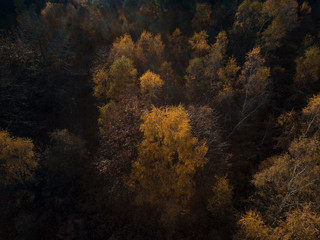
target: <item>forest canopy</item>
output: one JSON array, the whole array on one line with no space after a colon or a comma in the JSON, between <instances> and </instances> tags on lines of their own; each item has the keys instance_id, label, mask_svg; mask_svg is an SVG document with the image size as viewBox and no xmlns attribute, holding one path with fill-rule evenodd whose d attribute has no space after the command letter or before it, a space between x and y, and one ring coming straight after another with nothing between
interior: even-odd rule
<instances>
[{"instance_id":1,"label":"forest canopy","mask_svg":"<svg viewBox=\"0 0 320 240\"><path fill-rule=\"evenodd\" d=\"M136 239L281 240L320 239L320 2L315 0L68 0L2 0L0 7L0 239L36 240L41 239L104 239L115 240Z\"/></svg>"}]
</instances>

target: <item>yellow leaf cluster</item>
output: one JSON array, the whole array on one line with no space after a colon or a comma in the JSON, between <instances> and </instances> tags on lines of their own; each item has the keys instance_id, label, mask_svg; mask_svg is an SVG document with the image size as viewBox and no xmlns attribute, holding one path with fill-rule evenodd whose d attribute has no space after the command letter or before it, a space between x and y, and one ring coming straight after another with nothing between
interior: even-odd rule
<instances>
[{"instance_id":1,"label":"yellow leaf cluster","mask_svg":"<svg viewBox=\"0 0 320 240\"><path fill-rule=\"evenodd\" d=\"M320 50L318 46L312 46L306 50L304 56L301 57L296 60L297 66L296 64L296 69L295 82L305 84L309 82L310 83L318 81L320 72Z\"/></svg>"},{"instance_id":2,"label":"yellow leaf cluster","mask_svg":"<svg viewBox=\"0 0 320 240\"><path fill-rule=\"evenodd\" d=\"M181 105L177 107L153 108L151 112L146 112L142 117L143 123L140 128L143 133L145 138L138 147L139 153L138 159L133 163L129 183L130 188L136 192L136 199L139 204L146 203L154 207L162 213L162 219L164 223L173 223L177 216L187 210L188 203L193 193L193 176L199 168L203 167L207 160L205 157L208 149L205 142L199 143L197 138L192 136L190 121L186 111Z\"/></svg>"},{"instance_id":3,"label":"yellow leaf cluster","mask_svg":"<svg viewBox=\"0 0 320 240\"><path fill-rule=\"evenodd\" d=\"M133 91L136 81L137 71L134 67L132 61L124 56L122 56L122 57L118 59L111 65L109 73L109 80L107 94L108 98L113 99L118 99L127 94Z\"/></svg>"},{"instance_id":4,"label":"yellow leaf cluster","mask_svg":"<svg viewBox=\"0 0 320 240\"><path fill-rule=\"evenodd\" d=\"M270 231L263 221L261 216L260 213L254 210L250 210L244 215L243 215L239 221L240 228L240 233L241 239L248 240L253 240L255 239L264 240L273 239L268 237L270 237Z\"/></svg>"},{"instance_id":5,"label":"yellow leaf cluster","mask_svg":"<svg viewBox=\"0 0 320 240\"><path fill-rule=\"evenodd\" d=\"M1 131L0 134L0 182L5 185L19 184L23 184L32 181L35 169L37 168L38 164L33 151L34 146L31 140L28 139L11 137L7 131Z\"/></svg>"},{"instance_id":6,"label":"yellow leaf cluster","mask_svg":"<svg viewBox=\"0 0 320 240\"><path fill-rule=\"evenodd\" d=\"M216 175L216 182L212 189L214 195L208 202L208 209L213 215L217 217L222 218L228 213L231 211L232 207L232 199L233 189L228 180L226 176L222 177L217 177Z\"/></svg>"},{"instance_id":7,"label":"yellow leaf cluster","mask_svg":"<svg viewBox=\"0 0 320 240\"><path fill-rule=\"evenodd\" d=\"M162 79L161 79L159 75L154 73L149 70L147 72L142 75L139 79L140 80L140 84L141 92L146 95L150 95L153 96L157 90L158 90L162 87L164 83Z\"/></svg>"},{"instance_id":8,"label":"yellow leaf cluster","mask_svg":"<svg viewBox=\"0 0 320 240\"><path fill-rule=\"evenodd\" d=\"M246 57L246 61L244 64L239 80L243 85L244 88L246 92L246 94L253 95L258 95L264 92L270 81L269 76L270 78L270 68L264 66L264 61L265 61L262 57L260 51L261 51L260 47L255 47L257 48L254 48L248 53Z\"/></svg>"},{"instance_id":9,"label":"yellow leaf cluster","mask_svg":"<svg viewBox=\"0 0 320 240\"><path fill-rule=\"evenodd\" d=\"M238 31L239 32L247 32L251 30L251 28L255 27L261 24L262 20L261 12L262 8L262 4L260 1L254 0L244 0L238 7L235 17L236 18L234 24L234 30Z\"/></svg>"},{"instance_id":10,"label":"yellow leaf cluster","mask_svg":"<svg viewBox=\"0 0 320 240\"><path fill-rule=\"evenodd\" d=\"M109 84L108 79L109 81L108 74L103 67L97 71L97 72L93 74L93 81L95 85L94 84L93 91L93 95L97 98L101 100L106 99L107 97L106 95L109 88Z\"/></svg>"},{"instance_id":11,"label":"yellow leaf cluster","mask_svg":"<svg viewBox=\"0 0 320 240\"><path fill-rule=\"evenodd\" d=\"M136 44L136 56L137 58L140 62L144 71L145 70L149 69L154 70L155 67L160 66L163 61L164 57L164 49L165 47L161 39L161 35L159 34L153 36L150 32L144 31L140 36Z\"/></svg>"},{"instance_id":12,"label":"yellow leaf cluster","mask_svg":"<svg viewBox=\"0 0 320 240\"><path fill-rule=\"evenodd\" d=\"M124 56L130 59L134 59L135 51L135 44L129 34L124 34L124 35L116 39L116 41L114 42L110 51L109 61L113 62L115 60L120 57Z\"/></svg>"},{"instance_id":13,"label":"yellow leaf cluster","mask_svg":"<svg viewBox=\"0 0 320 240\"><path fill-rule=\"evenodd\" d=\"M320 215L311 209L310 205L304 205L304 206L286 214L286 218L280 222L277 226L267 226L263 220L260 213L255 210L249 210L246 214L242 216L238 223L240 227L239 238L247 240L293 240L297 239L312 240L316 240L320 238Z\"/></svg>"},{"instance_id":14,"label":"yellow leaf cluster","mask_svg":"<svg viewBox=\"0 0 320 240\"><path fill-rule=\"evenodd\" d=\"M304 202L313 201L319 203L320 199L318 184L319 184L320 164L320 145L319 141L313 138L302 138L292 142L287 153L279 156L275 156L267 160L269 165L253 176L253 183L257 189L258 194L265 202L267 206L265 206L269 218L278 218L282 214L298 207Z\"/></svg>"},{"instance_id":15,"label":"yellow leaf cluster","mask_svg":"<svg viewBox=\"0 0 320 240\"><path fill-rule=\"evenodd\" d=\"M207 35L206 31L202 31L198 33L194 33L194 34L189 40L189 44L190 44L193 51L196 56L201 56L207 53L210 49L210 47L208 43L207 42L208 35Z\"/></svg>"}]
</instances>

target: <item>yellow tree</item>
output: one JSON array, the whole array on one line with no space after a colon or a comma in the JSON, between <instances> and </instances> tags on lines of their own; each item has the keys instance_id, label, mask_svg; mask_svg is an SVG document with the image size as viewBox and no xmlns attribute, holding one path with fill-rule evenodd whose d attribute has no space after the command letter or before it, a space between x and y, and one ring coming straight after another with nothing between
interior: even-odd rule
<instances>
[{"instance_id":1,"label":"yellow tree","mask_svg":"<svg viewBox=\"0 0 320 240\"><path fill-rule=\"evenodd\" d=\"M142 71L147 71L147 69L152 69L150 70L154 71L156 67L160 66L164 59L164 49L165 45L163 43L161 39L161 35L159 34L153 36L150 32L144 31L141 35L136 44L136 57L139 63L139 65Z\"/></svg>"},{"instance_id":2,"label":"yellow tree","mask_svg":"<svg viewBox=\"0 0 320 240\"><path fill-rule=\"evenodd\" d=\"M302 114L303 115L306 125L306 129L304 133L304 135L307 135L309 132L314 133L318 133L319 129L320 119L320 94L318 94L309 99L308 104L304 109L303 107Z\"/></svg>"},{"instance_id":3,"label":"yellow tree","mask_svg":"<svg viewBox=\"0 0 320 240\"><path fill-rule=\"evenodd\" d=\"M257 190L258 202L258 206L263 206L265 216L268 216L268 221L272 222L284 218L285 213L301 207L302 204L306 203L313 202L316 209L318 209L320 199L319 188L319 179L320 169L319 165L320 149L320 142L314 138L301 138L300 140L296 140L291 143L288 153L279 156L275 156L263 162L261 166L262 170L255 174L252 181Z\"/></svg>"},{"instance_id":4,"label":"yellow tree","mask_svg":"<svg viewBox=\"0 0 320 240\"><path fill-rule=\"evenodd\" d=\"M1 131L0 134L0 184L7 185L24 184L32 181L34 177L34 173L38 165L38 162L33 151L34 145L30 139L20 138L11 137L7 131Z\"/></svg>"},{"instance_id":5,"label":"yellow tree","mask_svg":"<svg viewBox=\"0 0 320 240\"><path fill-rule=\"evenodd\" d=\"M294 81L299 84L305 85L316 82L319 78L320 70L320 50L318 46L314 45L315 46L312 46L306 50L304 56L299 57L296 61L296 72L295 76Z\"/></svg>"},{"instance_id":6,"label":"yellow tree","mask_svg":"<svg viewBox=\"0 0 320 240\"><path fill-rule=\"evenodd\" d=\"M263 14L266 19L270 18L273 19L279 17L281 20L286 31L290 31L291 30L295 27L297 26L298 18L298 9L299 3L295 0L268 0L263 3L262 16Z\"/></svg>"},{"instance_id":7,"label":"yellow tree","mask_svg":"<svg viewBox=\"0 0 320 240\"><path fill-rule=\"evenodd\" d=\"M234 57L230 57L226 65L220 69L218 73L218 77L219 81L216 82L216 87L218 90L218 94L216 95L216 99L220 102L224 99L229 99L229 97L233 96L235 90L235 86L238 73L240 69L240 68L237 64L236 60Z\"/></svg>"},{"instance_id":8,"label":"yellow tree","mask_svg":"<svg viewBox=\"0 0 320 240\"><path fill-rule=\"evenodd\" d=\"M286 215L286 220L281 222L279 227L276 232L279 240L282 239L289 240L294 239L315 240L320 239L320 216L318 211L313 211L310 205L306 205L291 212Z\"/></svg>"},{"instance_id":9,"label":"yellow tree","mask_svg":"<svg viewBox=\"0 0 320 240\"><path fill-rule=\"evenodd\" d=\"M112 47L109 53L108 60L108 62L112 63L113 62L117 59L123 56L133 60L134 59L135 51L135 44L129 34L124 34L124 35L116 39L114 43L113 42Z\"/></svg>"},{"instance_id":10,"label":"yellow tree","mask_svg":"<svg viewBox=\"0 0 320 240\"><path fill-rule=\"evenodd\" d=\"M225 31L223 31L218 34L216 38L216 42L212 45L209 53L205 58L205 66L206 64L205 72L205 76L206 76L210 79L211 85L217 78L217 73L224 63L228 42L227 36Z\"/></svg>"},{"instance_id":11,"label":"yellow tree","mask_svg":"<svg viewBox=\"0 0 320 240\"><path fill-rule=\"evenodd\" d=\"M143 133L145 138L138 147L139 154L138 159L132 164L132 171L128 182L130 187L136 194L136 200L138 204L148 204L162 213L161 221L166 224L173 224L177 216L188 211L188 203L193 194L193 176L199 168L203 167L207 160L205 157L208 149L205 142L200 143L197 138L192 136L190 121L186 111L181 105L177 107L153 108L151 112L146 112L142 117L143 122L140 127Z\"/></svg>"},{"instance_id":12,"label":"yellow tree","mask_svg":"<svg viewBox=\"0 0 320 240\"><path fill-rule=\"evenodd\" d=\"M263 16L263 23L259 32L261 32L262 29L267 22L272 22L262 33L261 38L263 46L266 52L274 49L281 46L281 41L285 36L287 32L292 30L293 28L297 26L298 22L298 4L296 0L266 0L263 4L261 15Z\"/></svg>"},{"instance_id":13,"label":"yellow tree","mask_svg":"<svg viewBox=\"0 0 320 240\"><path fill-rule=\"evenodd\" d=\"M318 213L311 210L310 205L307 205L286 214L286 219L281 221L279 225L275 227L268 226L264 221L262 217L259 212L252 210L248 211L246 214L242 215L238 223L240 228L238 235L238 239L251 240L292 240L299 239L312 240L316 240L320 238L320 216Z\"/></svg>"},{"instance_id":14,"label":"yellow tree","mask_svg":"<svg viewBox=\"0 0 320 240\"><path fill-rule=\"evenodd\" d=\"M222 177L220 177L216 176L216 182L214 186L212 188L213 193L213 197L208 200L208 209L213 215L214 216L222 220L226 218L231 213L232 209L232 199L233 189L228 180L226 176Z\"/></svg>"},{"instance_id":15,"label":"yellow tree","mask_svg":"<svg viewBox=\"0 0 320 240\"><path fill-rule=\"evenodd\" d=\"M272 50L276 48L281 46L281 40L285 37L286 33L286 30L280 17L281 16L276 16L275 18L265 31L262 34L262 43L266 51Z\"/></svg>"},{"instance_id":16,"label":"yellow tree","mask_svg":"<svg viewBox=\"0 0 320 240\"><path fill-rule=\"evenodd\" d=\"M305 239L314 240L319 239L320 233L320 227L319 202L320 198L319 189L319 176L320 170L319 166L320 142L313 138L309 139L303 137L302 139L293 141L289 148L289 152L279 156L272 157L261 164L259 173L255 174L252 182L257 190L255 197L253 198L255 205L261 211L253 210L247 211L239 220L240 230L238 234L240 239L246 239L250 240L257 239L265 240L300 239Z\"/></svg>"},{"instance_id":17,"label":"yellow tree","mask_svg":"<svg viewBox=\"0 0 320 240\"><path fill-rule=\"evenodd\" d=\"M134 92L136 81L137 71L134 67L132 61L124 56L122 56L122 57L116 60L115 61L111 66L109 71L109 75L108 84L107 82L108 89L106 94L109 99L119 99L123 96L128 94L132 92Z\"/></svg>"},{"instance_id":18,"label":"yellow tree","mask_svg":"<svg viewBox=\"0 0 320 240\"><path fill-rule=\"evenodd\" d=\"M205 30L198 33L196 31L193 36L189 39L189 43L193 52L194 55L200 57L208 53L210 49L210 47L207 41L208 36Z\"/></svg>"},{"instance_id":19,"label":"yellow tree","mask_svg":"<svg viewBox=\"0 0 320 240\"><path fill-rule=\"evenodd\" d=\"M261 16L262 4L260 1L256 0L244 0L238 7L237 11L235 15L235 20L233 28L233 31L247 35L249 33L255 30L258 30L263 21Z\"/></svg>"},{"instance_id":20,"label":"yellow tree","mask_svg":"<svg viewBox=\"0 0 320 240\"><path fill-rule=\"evenodd\" d=\"M103 67L99 69L98 70L97 72L93 74L93 80L94 84L93 91L93 96L100 100L106 100L107 98L107 92L109 88L109 79L108 74L104 68Z\"/></svg>"},{"instance_id":21,"label":"yellow tree","mask_svg":"<svg viewBox=\"0 0 320 240\"><path fill-rule=\"evenodd\" d=\"M246 57L246 61L243 66L241 73L239 77L239 83L242 85L240 90L243 97L242 114L251 109L252 105L257 105L261 104L270 80L270 68L264 66L265 61L262 57L260 51L260 47L256 47L249 52Z\"/></svg>"},{"instance_id":22,"label":"yellow tree","mask_svg":"<svg viewBox=\"0 0 320 240\"><path fill-rule=\"evenodd\" d=\"M260 109L266 101L268 93L267 88L270 82L270 68L263 65L265 61L260 52L260 47L256 47L251 50L247 55L246 60L242 68L242 70L237 82L237 92L239 95L240 99L238 107L240 108L241 118L232 130L228 136L228 139L242 124L242 123Z\"/></svg>"},{"instance_id":23,"label":"yellow tree","mask_svg":"<svg viewBox=\"0 0 320 240\"><path fill-rule=\"evenodd\" d=\"M164 83L162 79L161 80L160 75L154 73L149 70L147 72L142 75L139 79L140 83L140 87L142 94L148 97L153 98L158 96L160 90Z\"/></svg>"},{"instance_id":24,"label":"yellow tree","mask_svg":"<svg viewBox=\"0 0 320 240\"><path fill-rule=\"evenodd\" d=\"M271 234L270 228L265 224L260 213L254 210L250 210L245 213L247 214L242 215L238 223L240 228L238 234L238 238L236 239L249 240L275 240Z\"/></svg>"}]
</instances>

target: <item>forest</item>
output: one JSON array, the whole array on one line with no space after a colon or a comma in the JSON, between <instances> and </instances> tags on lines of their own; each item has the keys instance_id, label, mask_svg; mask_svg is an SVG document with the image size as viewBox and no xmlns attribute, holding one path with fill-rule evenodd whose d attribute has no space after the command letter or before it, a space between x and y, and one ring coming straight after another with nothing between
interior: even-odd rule
<instances>
[{"instance_id":1,"label":"forest","mask_svg":"<svg viewBox=\"0 0 320 240\"><path fill-rule=\"evenodd\" d=\"M0 7L0 239L19 240L250 240L320 240L320 1L316 0L31 0L1 0Z\"/></svg>"}]
</instances>

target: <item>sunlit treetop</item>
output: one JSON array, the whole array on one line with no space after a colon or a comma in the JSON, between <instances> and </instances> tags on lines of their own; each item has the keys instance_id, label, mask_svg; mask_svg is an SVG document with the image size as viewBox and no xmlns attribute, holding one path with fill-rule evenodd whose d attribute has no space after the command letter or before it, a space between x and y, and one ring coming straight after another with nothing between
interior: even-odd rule
<instances>
[{"instance_id":1,"label":"sunlit treetop","mask_svg":"<svg viewBox=\"0 0 320 240\"><path fill-rule=\"evenodd\" d=\"M189 39L189 43L191 46L192 50L196 56L201 56L207 53L210 49L210 47L207 41L208 36L206 32L204 31L198 32L200 33L195 32L193 36Z\"/></svg>"},{"instance_id":2,"label":"sunlit treetop","mask_svg":"<svg viewBox=\"0 0 320 240\"><path fill-rule=\"evenodd\" d=\"M111 66L109 72L109 77L107 94L108 98L113 99L118 99L127 94L132 93L135 91L137 72L133 65L133 62L129 59L124 56L122 56L122 57L114 61L114 62Z\"/></svg>"},{"instance_id":3,"label":"sunlit treetop","mask_svg":"<svg viewBox=\"0 0 320 240\"><path fill-rule=\"evenodd\" d=\"M315 45L310 47L305 51L304 56L302 56L296 59L296 74L294 79L297 83L301 84L306 85L313 83L319 80L320 72L320 48Z\"/></svg>"},{"instance_id":4,"label":"sunlit treetop","mask_svg":"<svg viewBox=\"0 0 320 240\"><path fill-rule=\"evenodd\" d=\"M193 176L199 168L203 167L207 160L205 157L208 149L205 142L199 142L198 139L192 136L191 127L187 112L181 105L177 107L154 108L149 112L145 112L142 117L143 122L140 128L144 135L144 139L139 146L139 157L133 164L129 182L130 187L136 194L136 200L138 204L148 203L162 213L161 220L166 224L174 224L176 217L183 212L188 210L188 204L193 193Z\"/></svg>"},{"instance_id":5,"label":"sunlit treetop","mask_svg":"<svg viewBox=\"0 0 320 240\"><path fill-rule=\"evenodd\" d=\"M147 72L142 75L139 79L140 80L140 84L141 92L146 95L154 95L155 93L155 91L159 90L163 85L164 83L162 79L161 80L160 75L154 73L149 70Z\"/></svg>"},{"instance_id":6,"label":"sunlit treetop","mask_svg":"<svg viewBox=\"0 0 320 240\"><path fill-rule=\"evenodd\" d=\"M258 95L264 92L270 81L269 76L270 78L270 68L264 66L265 59L261 56L261 51L260 47L255 47L257 48L254 48L248 53L246 57L246 61L243 66L239 79L240 83L242 83L246 92L246 94L253 95Z\"/></svg>"},{"instance_id":7,"label":"sunlit treetop","mask_svg":"<svg viewBox=\"0 0 320 240\"><path fill-rule=\"evenodd\" d=\"M30 182L34 180L34 174L37 167L38 163L33 150L34 146L30 139L20 138L11 137L7 131L1 131L0 134L0 183L6 185L25 184Z\"/></svg>"},{"instance_id":8,"label":"sunlit treetop","mask_svg":"<svg viewBox=\"0 0 320 240\"><path fill-rule=\"evenodd\" d=\"M155 71L156 68L161 65L161 64L164 60L164 47L165 47L161 39L161 35L159 34L158 34L154 36L149 32L146 31L142 32L136 44L136 56L143 71L147 71L149 69L153 71Z\"/></svg>"},{"instance_id":9,"label":"sunlit treetop","mask_svg":"<svg viewBox=\"0 0 320 240\"><path fill-rule=\"evenodd\" d=\"M111 62L123 56L124 56L132 60L134 59L135 49L135 45L130 35L128 34L124 34L124 35L116 39L116 40L112 45L112 47L109 54L109 59Z\"/></svg>"}]
</instances>

